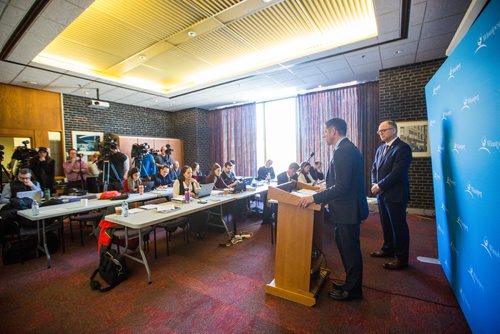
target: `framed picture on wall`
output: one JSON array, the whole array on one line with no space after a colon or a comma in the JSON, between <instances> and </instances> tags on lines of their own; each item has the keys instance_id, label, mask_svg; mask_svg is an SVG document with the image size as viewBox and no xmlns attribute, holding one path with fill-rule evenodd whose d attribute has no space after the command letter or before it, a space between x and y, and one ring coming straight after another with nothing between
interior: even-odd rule
<instances>
[{"instance_id":1,"label":"framed picture on wall","mask_svg":"<svg viewBox=\"0 0 500 334\"><path fill-rule=\"evenodd\" d=\"M76 131L72 131L72 147L76 149L78 153L81 153L85 155L90 155L98 152L98 146L99 142L103 140L103 136L104 136L103 132L98 132Z\"/></svg>"},{"instance_id":2,"label":"framed picture on wall","mask_svg":"<svg viewBox=\"0 0 500 334\"><path fill-rule=\"evenodd\" d=\"M410 122L397 122L398 128L398 136L405 142L409 144L412 150L412 157L430 157L430 144L428 130L428 121L412 121Z\"/></svg>"}]
</instances>

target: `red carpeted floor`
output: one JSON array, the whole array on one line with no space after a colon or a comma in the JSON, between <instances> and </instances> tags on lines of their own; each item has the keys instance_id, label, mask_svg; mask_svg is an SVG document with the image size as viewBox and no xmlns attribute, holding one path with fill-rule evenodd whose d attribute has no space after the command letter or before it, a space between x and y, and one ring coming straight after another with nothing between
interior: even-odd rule
<instances>
[{"instance_id":1,"label":"red carpeted floor","mask_svg":"<svg viewBox=\"0 0 500 334\"><path fill-rule=\"evenodd\" d=\"M364 299L346 302L332 301L327 294L330 289L330 282L323 287L316 306L310 308L264 294L264 285L273 279L274 247L270 241L270 225L260 225L260 221L251 218L241 225L241 230L255 233L253 237L231 247L217 247L224 239L224 234L211 230L203 241L192 239L190 244L185 244L179 232L171 238L170 256L166 256L164 232L159 233L158 258L154 259L152 244L149 259L152 272L153 283L148 286L146 273L142 265L128 261L132 273L129 279L108 293L91 292L88 279L98 262L95 239L88 237L83 248L78 241L71 243L67 235L67 252L54 254L52 268L47 270L45 258L34 259L21 264L0 266L0 333L98 333L121 332L218 333L464 333L471 332L439 265L417 262L416 256L437 257L435 221L414 216L409 217L411 236L410 269L397 272L386 271L382 267L383 259L369 258L368 253L381 247L381 233L377 214L372 214L362 226L362 248L364 259ZM333 279L342 279L343 272L330 225L325 225L324 251Z\"/></svg>"}]
</instances>

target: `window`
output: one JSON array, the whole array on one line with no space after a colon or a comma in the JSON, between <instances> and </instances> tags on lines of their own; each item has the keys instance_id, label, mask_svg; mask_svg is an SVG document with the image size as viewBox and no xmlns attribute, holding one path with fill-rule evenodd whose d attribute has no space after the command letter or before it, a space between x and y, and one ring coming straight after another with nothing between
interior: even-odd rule
<instances>
[{"instance_id":1,"label":"window","mask_svg":"<svg viewBox=\"0 0 500 334\"><path fill-rule=\"evenodd\" d=\"M257 164L259 167L264 165L265 161L269 159L273 160L273 166L276 174L280 173L286 170L289 164L297 160L297 136L296 97L257 104Z\"/></svg>"}]
</instances>

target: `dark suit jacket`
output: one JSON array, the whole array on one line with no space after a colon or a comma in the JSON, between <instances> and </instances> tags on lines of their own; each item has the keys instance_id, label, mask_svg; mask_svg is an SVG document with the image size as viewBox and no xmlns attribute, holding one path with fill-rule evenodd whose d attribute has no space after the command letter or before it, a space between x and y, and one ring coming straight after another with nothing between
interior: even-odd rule
<instances>
[{"instance_id":1,"label":"dark suit jacket","mask_svg":"<svg viewBox=\"0 0 500 334\"><path fill-rule=\"evenodd\" d=\"M397 137L383 158L382 155L385 145L381 145L377 150L371 172L372 178L372 183L377 183L382 191L377 195L390 202L408 203L410 196L408 171L412 160L412 154L410 146Z\"/></svg>"},{"instance_id":2,"label":"dark suit jacket","mask_svg":"<svg viewBox=\"0 0 500 334\"><path fill-rule=\"evenodd\" d=\"M347 139L341 141L339 147L335 150L333 158L330 164L326 180L327 184L327 189L314 195L314 199L315 203L328 203L329 207L332 212L335 223L340 224L358 224L368 216L368 207L364 184L363 159L359 151L354 144Z\"/></svg>"},{"instance_id":3,"label":"dark suit jacket","mask_svg":"<svg viewBox=\"0 0 500 334\"><path fill-rule=\"evenodd\" d=\"M287 174L287 171L280 173L277 177L277 184L280 185L289 182ZM296 180L298 179L298 174L295 174L289 179L297 181Z\"/></svg>"}]
</instances>

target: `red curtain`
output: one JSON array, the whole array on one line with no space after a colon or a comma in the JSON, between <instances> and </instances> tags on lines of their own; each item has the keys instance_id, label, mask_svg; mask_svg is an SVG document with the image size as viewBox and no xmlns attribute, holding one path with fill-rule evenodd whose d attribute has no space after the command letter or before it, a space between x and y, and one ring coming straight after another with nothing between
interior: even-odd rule
<instances>
[{"instance_id":1,"label":"red curtain","mask_svg":"<svg viewBox=\"0 0 500 334\"><path fill-rule=\"evenodd\" d=\"M328 120L335 117L344 119L348 125L347 136L360 150L364 158L366 187L369 192L370 179L369 175L374 156L374 152L379 143L376 134L379 116L378 99L378 81L359 85L306 94L298 96L299 134L299 162L308 159L311 152L315 152L314 160L322 160L325 171L331 158L332 147L328 147L325 143L323 137L324 124Z\"/></svg>"},{"instance_id":2,"label":"red curtain","mask_svg":"<svg viewBox=\"0 0 500 334\"><path fill-rule=\"evenodd\" d=\"M211 164L216 162L222 165L229 160L236 160L235 174L241 176L254 176L257 169L256 138L256 103L251 104L213 111L208 114L210 158Z\"/></svg>"}]
</instances>

